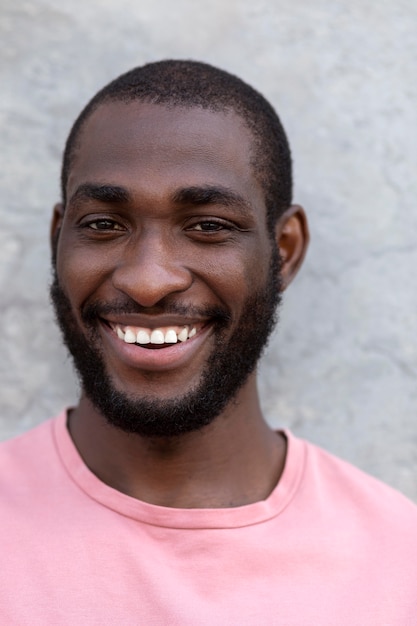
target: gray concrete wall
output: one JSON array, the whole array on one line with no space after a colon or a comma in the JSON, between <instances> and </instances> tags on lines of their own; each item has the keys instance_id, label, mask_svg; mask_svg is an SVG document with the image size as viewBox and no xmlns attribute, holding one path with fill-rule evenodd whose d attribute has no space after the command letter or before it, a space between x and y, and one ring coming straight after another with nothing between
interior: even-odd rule
<instances>
[{"instance_id":1,"label":"gray concrete wall","mask_svg":"<svg viewBox=\"0 0 417 626\"><path fill-rule=\"evenodd\" d=\"M52 204L58 197L59 158L69 126L85 101L108 80L135 65L164 57L196 58L217 64L239 75L261 90L275 104L289 133L295 160L296 200L304 204L310 216L313 243L304 270L288 292L278 329L260 372L265 412L274 425L286 426L378 476L417 500L417 368L416 211L417 0L198 0L62 0L0 0L1 75L0 129L1 137L0 307L1 312L0 359L1 413L0 436L5 439L52 415L78 396L71 367L53 323L47 296L49 273L48 223Z\"/></svg>"}]
</instances>

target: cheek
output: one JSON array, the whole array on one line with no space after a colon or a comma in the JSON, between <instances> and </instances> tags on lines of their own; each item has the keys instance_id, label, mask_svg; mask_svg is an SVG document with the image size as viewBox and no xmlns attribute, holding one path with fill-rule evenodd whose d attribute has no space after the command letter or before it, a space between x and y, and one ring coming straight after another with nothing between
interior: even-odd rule
<instances>
[{"instance_id":1,"label":"cheek","mask_svg":"<svg viewBox=\"0 0 417 626\"><path fill-rule=\"evenodd\" d=\"M110 264L110 260L107 255L98 255L84 249L76 246L63 246L58 248L57 263L57 273L60 283L74 307L79 307L92 293L96 291L105 280L107 275L111 274Z\"/></svg>"},{"instance_id":2,"label":"cheek","mask_svg":"<svg viewBox=\"0 0 417 626\"><path fill-rule=\"evenodd\" d=\"M206 284L228 308L239 311L242 303L256 291L260 285L264 285L267 279L269 266L269 249L260 251L258 246L243 246L238 250L218 249L216 253L201 258L200 268L195 268L196 276Z\"/></svg>"}]
</instances>

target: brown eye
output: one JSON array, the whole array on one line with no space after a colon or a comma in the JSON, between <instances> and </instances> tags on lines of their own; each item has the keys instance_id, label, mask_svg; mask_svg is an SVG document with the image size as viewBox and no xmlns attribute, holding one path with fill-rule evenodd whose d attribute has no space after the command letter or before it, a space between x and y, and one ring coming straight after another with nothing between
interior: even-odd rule
<instances>
[{"instance_id":1,"label":"brown eye","mask_svg":"<svg viewBox=\"0 0 417 626\"><path fill-rule=\"evenodd\" d=\"M193 230L205 232L214 232L222 230L226 228L226 226L222 223L217 222L213 221L205 221L197 224L193 227Z\"/></svg>"},{"instance_id":2,"label":"brown eye","mask_svg":"<svg viewBox=\"0 0 417 626\"><path fill-rule=\"evenodd\" d=\"M108 230L123 230L121 226L112 220L106 219L99 219L89 223L87 226L92 229L95 230L103 231Z\"/></svg>"}]
</instances>

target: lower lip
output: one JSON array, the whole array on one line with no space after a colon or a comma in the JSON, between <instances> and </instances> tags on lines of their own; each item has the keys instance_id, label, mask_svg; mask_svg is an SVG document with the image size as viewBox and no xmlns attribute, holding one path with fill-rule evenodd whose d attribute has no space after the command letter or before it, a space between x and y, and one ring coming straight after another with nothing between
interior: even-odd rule
<instances>
[{"instance_id":1,"label":"lower lip","mask_svg":"<svg viewBox=\"0 0 417 626\"><path fill-rule=\"evenodd\" d=\"M104 332L104 336L119 359L126 363L126 365L140 369L151 371L171 370L185 365L200 350L203 343L212 330L210 325L204 327L192 338L180 343L173 344L163 348L153 349L142 347L136 344L130 344L120 340L111 328L102 322L100 326Z\"/></svg>"}]
</instances>

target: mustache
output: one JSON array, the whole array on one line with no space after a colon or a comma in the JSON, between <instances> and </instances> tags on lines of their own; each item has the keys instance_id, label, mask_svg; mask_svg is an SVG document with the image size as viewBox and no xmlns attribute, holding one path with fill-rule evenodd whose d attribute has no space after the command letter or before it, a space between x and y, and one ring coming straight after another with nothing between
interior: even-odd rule
<instances>
[{"instance_id":1,"label":"mustache","mask_svg":"<svg viewBox=\"0 0 417 626\"><path fill-rule=\"evenodd\" d=\"M231 320L231 314L226 308L209 306L198 307L176 303L168 303L164 305L157 305L151 308L145 307L129 299L123 299L110 302L102 302L98 301L86 304L81 308L81 317L84 323L90 326L95 325L97 319L109 315L116 315L130 314L137 315L141 314L154 315L176 315L184 317L209 318L213 322L221 326L227 325Z\"/></svg>"}]
</instances>

